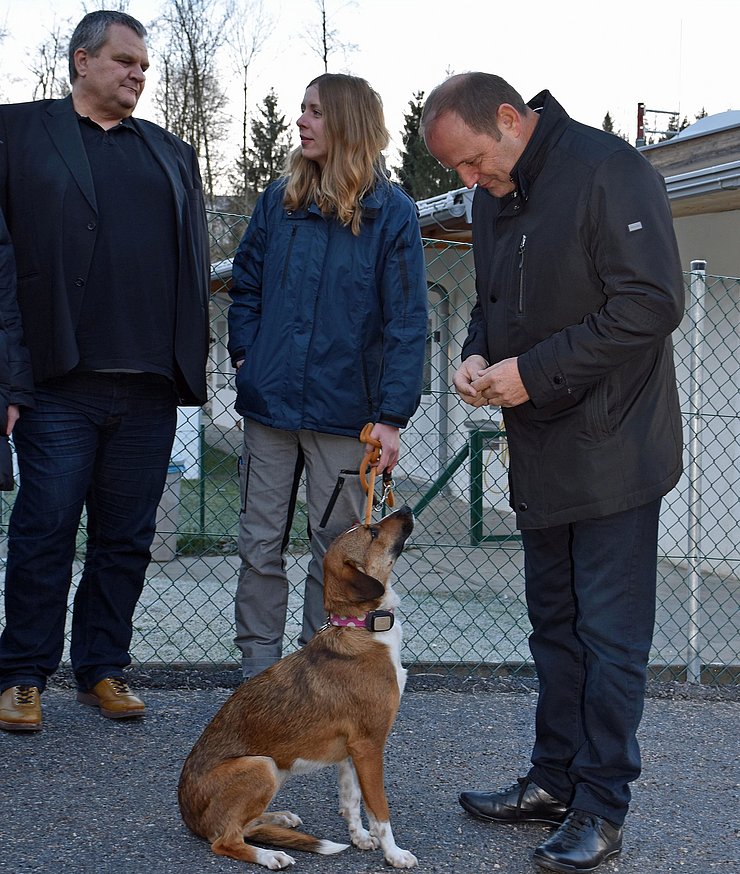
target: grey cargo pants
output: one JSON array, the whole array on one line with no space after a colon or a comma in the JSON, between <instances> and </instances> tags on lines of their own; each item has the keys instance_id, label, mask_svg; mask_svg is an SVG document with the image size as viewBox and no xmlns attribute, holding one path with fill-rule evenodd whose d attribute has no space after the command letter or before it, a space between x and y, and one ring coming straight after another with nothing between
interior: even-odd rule
<instances>
[{"instance_id":1,"label":"grey cargo pants","mask_svg":"<svg viewBox=\"0 0 740 874\"><path fill-rule=\"evenodd\" d=\"M298 643L305 644L326 619L323 603L323 557L331 540L364 517L365 496L359 481L358 472L365 448L358 438L308 431L288 431L268 427L245 419L243 455L240 466L241 506L238 543L241 564L235 600L236 644L241 652L243 677L247 678L260 672L281 658L287 611L289 589L284 555L289 539L300 476L304 467L311 553L305 584L302 630Z\"/></svg>"}]
</instances>

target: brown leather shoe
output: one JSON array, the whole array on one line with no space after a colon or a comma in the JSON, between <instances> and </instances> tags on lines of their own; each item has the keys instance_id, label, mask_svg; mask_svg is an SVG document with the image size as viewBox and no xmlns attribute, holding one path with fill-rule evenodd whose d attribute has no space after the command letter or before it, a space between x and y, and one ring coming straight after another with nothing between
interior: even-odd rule
<instances>
[{"instance_id":1,"label":"brown leather shoe","mask_svg":"<svg viewBox=\"0 0 740 874\"><path fill-rule=\"evenodd\" d=\"M114 719L141 717L145 715L145 705L143 701L133 694L128 685L122 677L110 677L100 681L88 692L77 691L77 701L83 704L100 708L101 715L107 718Z\"/></svg>"},{"instance_id":2,"label":"brown leather shoe","mask_svg":"<svg viewBox=\"0 0 740 874\"><path fill-rule=\"evenodd\" d=\"M10 731L39 731L42 726L42 716L40 700L40 693L38 687L27 685L10 686L0 696L0 728Z\"/></svg>"}]
</instances>

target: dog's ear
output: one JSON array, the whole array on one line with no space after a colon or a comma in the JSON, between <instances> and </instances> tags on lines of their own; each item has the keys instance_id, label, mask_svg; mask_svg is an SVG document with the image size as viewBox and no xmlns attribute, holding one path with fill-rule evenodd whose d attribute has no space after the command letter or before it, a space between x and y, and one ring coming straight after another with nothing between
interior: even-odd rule
<instances>
[{"instance_id":1,"label":"dog's ear","mask_svg":"<svg viewBox=\"0 0 740 874\"><path fill-rule=\"evenodd\" d=\"M385 591L384 585L377 579L369 575L359 566L349 560L345 560L343 564L342 573L343 580L347 583L353 595L353 600L359 603L376 600L382 597Z\"/></svg>"}]
</instances>

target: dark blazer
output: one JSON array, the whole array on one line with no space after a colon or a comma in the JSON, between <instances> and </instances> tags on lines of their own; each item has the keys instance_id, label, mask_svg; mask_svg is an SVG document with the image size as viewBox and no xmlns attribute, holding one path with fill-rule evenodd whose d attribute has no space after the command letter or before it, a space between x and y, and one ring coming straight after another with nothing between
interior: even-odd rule
<instances>
[{"instance_id":1,"label":"dark blazer","mask_svg":"<svg viewBox=\"0 0 740 874\"><path fill-rule=\"evenodd\" d=\"M14 486L12 454L6 433L8 403L33 407L33 382L29 354L23 340L20 314L17 301L15 263L12 246L2 212L0 212L0 490L11 490Z\"/></svg>"},{"instance_id":2,"label":"dark blazer","mask_svg":"<svg viewBox=\"0 0 740 874\"><path fill-rule=\"evenodd\" d=\"M6 408L9 403L24 406L33 406L33 381L29 353L23 341L22 324L17 301L16 286L16 270L13 249L4 218L0 211L0 434L4 434L6 427Z\"/></svg>"},{"instance_id":3,"label":"dark blazer","mask_svg":"<svg viewBox=\"0 0 740 874\"><path fill-rule=\"evenodd\" d=\"M29 348L36 383L70 372L80 360L75 334L97 233L97 210L92 178L71 97L0 106L0 201L15 248L18 278L18 297L26 342ZM174 196L179 246L175 348L178 393L181 403L200 405L206 401L206 362L208 350L208 304L210 263L204 201L196 154L192 147L153 123L136 119L132 120L169 179ZM135 227L131 256L135 257Z\"/></svg>"}]
</instances>

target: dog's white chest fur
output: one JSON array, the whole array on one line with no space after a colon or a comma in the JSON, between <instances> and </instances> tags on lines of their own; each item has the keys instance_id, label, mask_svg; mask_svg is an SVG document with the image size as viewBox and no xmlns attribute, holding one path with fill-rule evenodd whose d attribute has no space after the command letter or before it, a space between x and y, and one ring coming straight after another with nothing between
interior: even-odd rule
<instances>
[{"instance_id":1,"label":"dog's white chest fur","mask_svg":"<svg viewBox=\"0 0 740 874\"><path fill-rule=\"evenodd\" d=\"M389 631L376 633L374 639L388 647L389 652L389 656L396 672L397 681L400 695L403 695L407 677L407 670L402 666L401 659L402 629L400 620L396 617L393 627Z\"/></svg>"}]
</instances>

